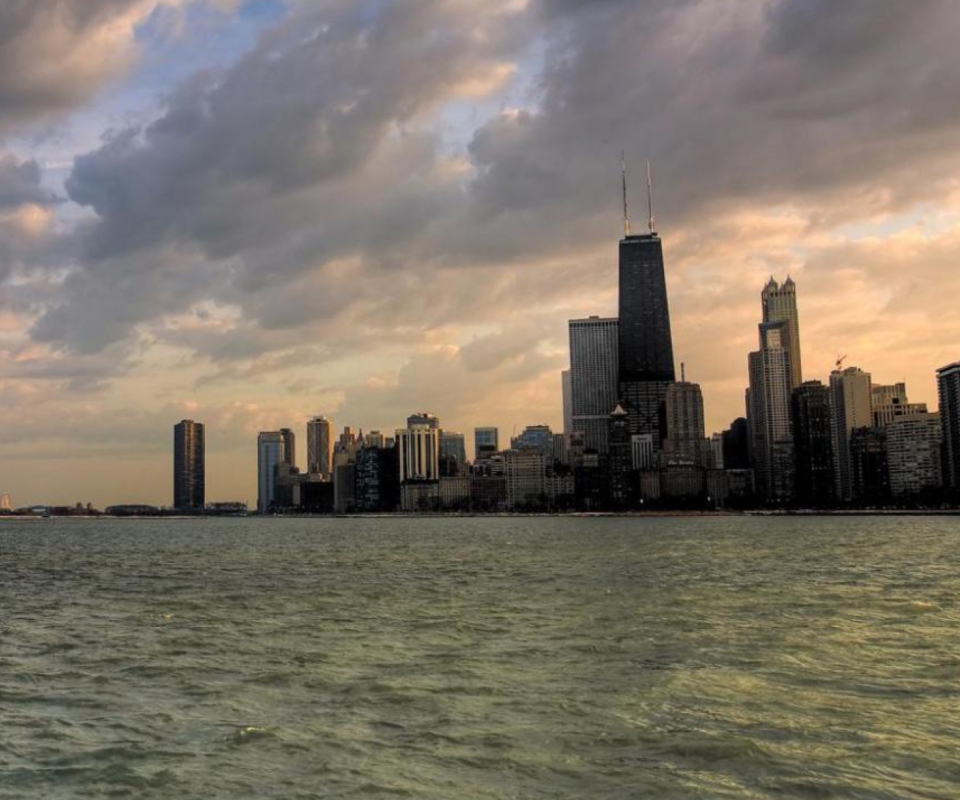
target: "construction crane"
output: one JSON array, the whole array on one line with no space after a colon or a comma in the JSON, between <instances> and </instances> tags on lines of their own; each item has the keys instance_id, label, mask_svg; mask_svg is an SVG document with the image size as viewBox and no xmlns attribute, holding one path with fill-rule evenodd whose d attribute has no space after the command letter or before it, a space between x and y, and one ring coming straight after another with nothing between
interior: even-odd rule
<instances>
[{"instance_id":1,"label":"construction crane","mask_svg":"<svg viewBox=\"0 0 960 800\"><path fill-rule=\"evenodd\" d=\"M847 359L847 355L843 355L837 357L835 364L835 368L838 372L841 368L843 362Z\"/></svg>"}]
</instances>

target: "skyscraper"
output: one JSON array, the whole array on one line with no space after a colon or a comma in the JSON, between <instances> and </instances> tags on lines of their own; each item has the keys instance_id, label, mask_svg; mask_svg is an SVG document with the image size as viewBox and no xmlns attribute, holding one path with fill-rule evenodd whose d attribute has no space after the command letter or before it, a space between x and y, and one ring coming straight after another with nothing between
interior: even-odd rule
<instances>
[{"instance_id":1,"label":"skyscraper","mask_svg":"<svg viewBox=\"0 0 960 800\"><path fill-rule=\"evenodd\" d=\"M798 387L802 381L799 326L799 320L796 299L796 287L794 281L788 276L782 287L771 277L761 293L763 323L785 322L785 329L783 340L783 346L788 355L790 367L790 390Z\"/></svg>"},{"instance_id":2,"label":"skyscraper","mask_svg":"<svg viewBox=\"0 0 960 800\"><path fill-rule=\"evenodd\" d=\"M960 360L938 369L936 373L938 386L939 412L942 434L943 462L944 470L943 483L955 498L960 490Z\"/></svg>"},{"instance_id":3,"label":"skyscraper","mask_svg":"<svg viewBox=\"0 0 960 800\"><path fill-rule=\"evenodd\" d=\"M307 473L329 476L332 471L333 438L331 421L322 416L312 418L307 423Z\"/></svg>"},{"instance_id":4,"label":"skyscraper","mask_svg":"<svg viewBox=\"0 0 960 800\"><path fill-rule=\"evenodd\" d=\"M578 319L569 321L571 429L584 432L586 447L601 453L608 453L608 431L610 414L618 406L618 366L619 328L617 319L593 316L587 319Z\"/></svg>"},{"instance_id":5,"label":"skyscraper","mask_svg":"<svg viewBox=\"0 0 960 800\"><path fill-rule=\"evenodd\" d=\"M832 443L829 389L819 381L806 381L793 390L791 398L791 417L796 461L795 492L798 503L805 506L829 506L835 498L835 482Z\"/></svg>"},{"instance_id":6,"label":"skyscraper","mask_svg":"<svg viewBox=\"0 0 960 800\"><path fill-rule=\"evenodd\" d=\"M401 483L405 481L439 481L439 425L436 417L431 414L421 413L412 415L408 419L406 429L397 429L395 434L398 453L399 479Z\"/></svg>"},{"instance_id":7,"label":"skyscraper","mask_svg":"<svg viewBox=\"0 0 960 800\"><path fill-rule=\"evenodd\" d=\"M562 400L563 422L563 433L568 434L573 431L572 416L572 391L571 372L569 369L561 371L561 388Z\"/></svg>"},{"instance_id":8,"label":"skyscraper","mask_svg":"<svg viewBox=\"0 0 960 800\"><path fill-rule=\"evenodd\" d=\"M919 498L938 489L942 485L941 458L941 447L942 431L939 415L935 413L918 413L907 416L900 416L886 426L887 440L887 455L891 495L898 498Z\"/></svg>"},{"instance_id":9,"label":"skyscraper","mask_svg":"<svg viewBox=\"0 0 960 800\"><path fill-rule=\"evenodd\" d=\"M666 437L664 443L664 456L674 459L691 462L698 466L704 466L705 462L704 452L705 442L703 399L700 384L682 381L671 384L668 388L665 398Z\"/></svg>"},{"instance_id":10,"label":"skyscraper","mask_svg":"<svg viewBox=\"0 0 960 800\"><path fill-rule=\"evenodd\" d=\"M441 430L439 436L439 452L441 476L445 477L458 476L465 472L466 459L465 438L464 434L459 432Z\"/></svg>"},{"instance_id":11,"label":"skyscraper","mask_svg":"<svg viewBox=\"0 0 960 800\"><path fill-rule=\"evenodd\" d=\"M664 401L667 388L675 379L675 373L661 238L652 229L651 214L651 233L639 235L626 234L619 245L618 395L629 417L631 434L652 434L654 446L659 452L664 434Z\"/></svg>"},{"instance_id":12,"label":"skyscraper","mask_svg":"<svg viewBox=\"0 0 960 800\"><path fill-rule=\"evenodd\" d=\"M296 457L295 434L290 428L282 428L279 432L284 442L284 462L291 467L296 467Z\"/></svg>"},{"instance_id":13,"label":"skyscraper","mask_svg":"<svg viewBox=\"0 0 960 800\"><path fill-rule=\"evenodd\" d=\"M258 433L258 498L257 505L258 513L267 513L276 499L276 479L277 465L285 463L284 438L278 430Z\"/></svg>"},{"instance_id":14,"label":"skyscraper","mask_svg":"<svg viewBox=\"0 0 960 800\"><path fill-rule=\"evenodd\" d=\"M794 457L790 415L790 362L786 344L788 325L783 321L760 323L759 328L760 349L748 355L749 381L747 417L749 426L750 447L758 484L762 496L769 500L782 501L789 499L793 490Z\"/></svg>"},{"instance_id":15,"label":"skyscraper","mask_svg":"<svg viewBox=\"0 0 960 800\"><path fill-rule=\"evenodd\" d=\"M871 427L873 422L872 405L871 375L855 367L849 367L843 370L835 369L830 376L831 429L837 499L843 502L849 502L854 498L851 462L850 437L855 428Z\"/></svg>"},{"instance_id":16,"label":"skyscraper","mask_svg":"<svg viewBox=\"0 0 960 800\"><path fill-rule=\"evenodd\" d=\"M174 493L174 508L183 511L201 511L205 504L205 440L204 425L190 420L184 420L174 426L174 467L173 471Z\"/></svg>"}]
</instances>

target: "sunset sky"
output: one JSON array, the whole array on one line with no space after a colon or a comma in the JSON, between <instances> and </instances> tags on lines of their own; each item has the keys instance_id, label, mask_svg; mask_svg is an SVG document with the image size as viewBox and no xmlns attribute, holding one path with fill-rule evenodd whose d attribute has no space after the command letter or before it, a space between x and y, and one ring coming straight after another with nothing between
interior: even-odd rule
<instances>
[{"instance_id":1,"label":"sunset sky","mask_svg":"<svg viewBox=\"0 0 960 800\"><path fill-rule=\"evenodd\" d=\"M960 57L960 4L950 0L279 0L3 0L0 17L0 486L18 504L172 502L172 425L187 417L207 425L207 500L255 500L256 433L292 427L305 461L304 422L318 412L343 425L393 432L412 411L431 410L449 431L497 424L503 438L531 423L561 426L560 371L568 365L567 320L592 314L615 315L621 150L631 169L630 204L636 228L646 219L643 159L653 162L657 225L663 240L676 361L703 387L708 435L744 413L747 353L756 348L761 289L770 275L797 282L804 378L826 380L838 354L884 383L906 380L910 399L936 406L934 369L960 359Z\"/></svg>"}]
</instances>

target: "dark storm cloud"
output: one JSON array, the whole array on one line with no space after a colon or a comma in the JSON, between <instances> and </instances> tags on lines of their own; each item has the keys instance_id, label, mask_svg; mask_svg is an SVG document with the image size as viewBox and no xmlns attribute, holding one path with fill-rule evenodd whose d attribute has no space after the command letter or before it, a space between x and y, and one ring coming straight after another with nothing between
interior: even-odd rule
<instances>
[{"instance_id":1,"label":"dark storm cloud","mask_svg":"<svg viewBox=\"0 0 960 800\"><path fill-rule=\"evenodd\" d=\"M37 338L91 352L127 335L132 327L207 297L237 305L255 328L293 330L321 316L345 324L430 326L450 318L475 319L492 311L469 275L452 291L456 304L381 303L383 296L402 291L408 299L436 276L439 267L541 263L592 251L619 231L618 164L621 147L629 153L634 226L643 225L641 157L653 159L658 215L667 227L682 228L723 207L810 203L810 214L854 218L933 196L952 154L960 113L960 61L952 57L960 13L947 2L849 3L727 0L676 3L535 1L522 13L506 14L484 3L432 2L383 4L376 15L350 1L306 4L227 71L197 75L171 95L152 125L117 131L99 149L78 158L67 186L72 199L98 214L84 240L80 267L65 285L62 300L33 329ZM544 53L531 104L481 120L468 138L471 172L451 173L431 117L468 80L499 61L529 59L533 51ZM362 266L351 271L328 268L351 258ZM516 296L501 307L522 307L530 298ZM266 339L245 344L258 354ZM304 275L327 278L313 286Z\"/></svg>"}]
</instances>

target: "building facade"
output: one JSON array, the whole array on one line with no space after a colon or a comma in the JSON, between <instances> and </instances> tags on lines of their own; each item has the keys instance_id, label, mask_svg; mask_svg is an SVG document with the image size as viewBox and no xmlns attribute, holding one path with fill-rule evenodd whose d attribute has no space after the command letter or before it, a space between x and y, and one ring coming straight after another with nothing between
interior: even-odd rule
<instances>
[{"instance_id":1,"label":"building facade","mask_svg":"<svg viewBox=\"0 0 960 800\"><path fill-rule=\"evenodd\" d=\"M850 435L855 428L871 427L873 422L871 376L857 367L849 367L843 370L837 369L830 376L831 431L834 463L836 495L841 502L851 502L853 498L853 481L850 456Z\"/></svg>"},{"instance_id":2,"label":"building facade","mask_svg":"<svg viewBox=\"0 0 960 800\"><path fill-rule=\"evenodd\" d=\"M936 373L937 380L943 454L943 482L948 492L955 501L960 497L960 361L939 368Z\"/></svg>"},{"instance_id":3,"label":"building facade","mask_svg":"<svg viewBox=\"0 0 960 800\"><path fill-rule=\"evenodd\" d=\"M291 467L296 467L296 455L295 434L290 428L281 428L279 432L284 442L284 462Z\"/></svg>"},{"instance_id":4,"label":"building facade","mask_svg":"<svg viewBox=\"0 0 960 800\"><path fill-rule=\"evenodd\" d=\"M552 465L554 448L553 441L553 434L548 425L529 425L517 436L511 438L511 448L515 450L524 449L537 449L543 456L546 464Z\"/></svg>"},{"instance_id":5,"label":"building facade","mask_svg":"<svg viewBox=\"0 0 960 800\"><path fill-rule=\"evenodd\" d=\"M311 474L317 474L330 477L332 471L333 438L332 427L332 421L322 416L311 418L307 423L307 471Z\"/></svg>"},{"instance_id":6,"label":"building facade","mask_svg":"<svg viewBox=\"0 0 960 800\"><path fill-rule=\"evenodd\" d=\"M586 319L570 320L569 325L570 379L570 395L571 401L569 431L582 431L585 436L586 447L605 454L608 450L608 422L610 414L618 404L618 372L619 324L617 318L602 318L594 316Z\"/></svg>"},{"instance_id":7,"label":"building facade","mask_svg":"<svg viewBox=\"0 0 960 800\"><path fill-rule=\"evenodd\" d=\"M488 455L499 451L499 444L498 427L476 427L474 430L474 461L479 460Z\"/></svg>"},{"instance_id":8,"label":"building facade","mask_svg":"<svg viewBox=\"0 0 960 800\"><path fill-rule=\"evenodd\" d=\"M396 446L398 450L398 459L399 479L401 483L408 481L436 481L440 479L439 462L439 426L431 423L430 415L413 415L408 420L408 427L404 429L397 429L395 433Z\"/></svg>"},{"instance_id":9,"label":"building facade","mask_svg":"<svg viewBox=\"0 0 960 800\"><path fill-rule=\"evenodd\" d=\"M619 243L618 396L629 416L631 434L652 434L656 451L661 449L665 425L664 401L668 386L675 380L675 374L669 313L661 239L655 232L639 235L626 235Z\"/></svg>"},{"instance_id":10,"label":"building facade","mask_svg":"<svg viewBox=\"0 0 960 800\"><path fill-rule=\"evenodd\" d=\"M691 462L699 466L706 466L703 395L699 384L683 381L671 384L668 388L665 397L665 411L666 433L663 450L665 456Z\"/></svg>"},{"instance_id":11,"label":"building facade","mask_svg":"<svg viewBox=\"0 0 960 800\"><path fill-rule=\"evenodd\" d=\"M467 460L466 456L465 437L463 433L451 431L441 431L439 437L440 457L452 459L459 467L463 467Z\"/></svg>"},{"instance_id":12,"label":"building facade","mask_svg":"<svg viewBox=\"0 0 960 800\"><path fill-rule=\"evenodd\" d=\"M921 413L898 417L886 427L887 439L887 458L891 494L896 498L910 498L921 499L936 492L941 486L941 460L940 456L942 435L939 415L935 413Z\"/></svg>"},{"instance_id":13,"label":"building facade","mask_svg":"<svg viewBox=\"0 0 960 800\"><path fill-rule=\"evenodd\" d=\"M258 465L257 469L258 483L258 493L257 510L259 514L269 513L276 500L276 483L277 465L285 463L284 444L283 437L279 431L270 431L258 433Z\"/></svg>"},{"instance_id":14,"label":"building facade","mask_svg":"<svg viewBox=\"0 0 960 800\"><path fill-rule=\"evenodd\" d=\"M760 349L748 355L749 376L748 405L747 414L751 453L761 497L773 502L785 502L792 497L794 460L790 413L791 378L789 352L786 347L787 326L784 321L760 323L759 328Z\"/></svg>"},{"instance_id":15,"label":"building facade","mask_svg":"<svg viewBox=\"0 0 960 800\"><path fill-rule=\"evenodd\" d=\"M831 426L830 395L828 387L819 381L806 381L794 389L791 398L791 415L795 457L795 499L799 505L809 507L820 507L832 505L835 501L835 481Z\"/></svg>"},{"instance_id":16,"label":"building facade","mask_svg":"<svg viewBox=\"0 0 960 800\"><path fill-rule=\"evenodd\" d=\"M764 323L784 322L783 347L788 353L791 391L802 383L802 376L800 346L799 319L796 298L796 287L794 281L788 276L782 287L771 277L761 294L762 312L762 319Z\"/></svg>"},{"instance_id":17,"label":"building facade","mask_svg":"<svg viewBox=\"0 0 960 800\"><path fill-rule=\"evenodd\" d=\"M193 512L202 511L205 505L205 429L203 424L190 420L184 420L174 426L174 453L173 462L174 506L177 510Z\"/></svg>"}]
</instances>

